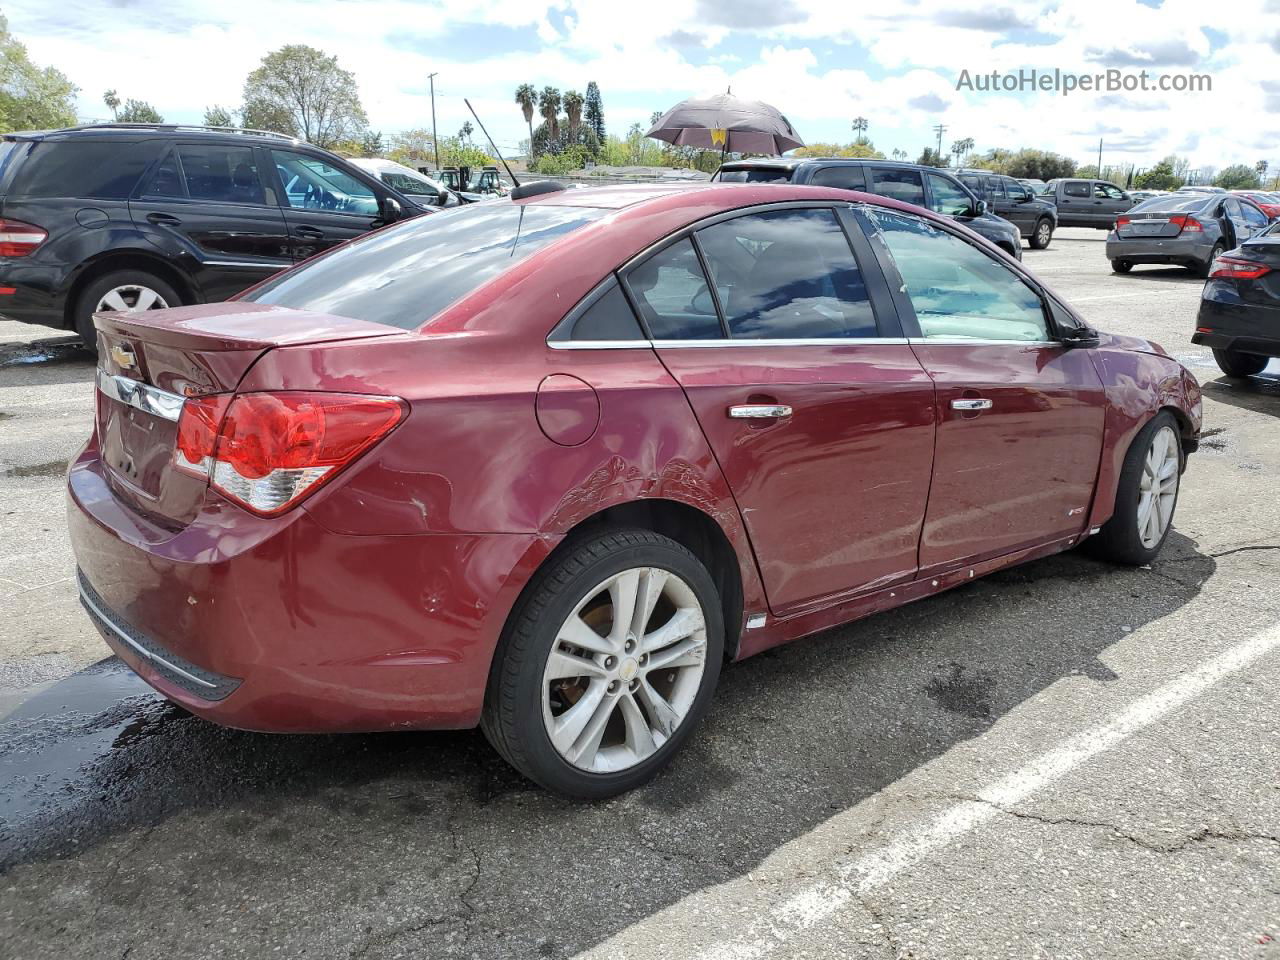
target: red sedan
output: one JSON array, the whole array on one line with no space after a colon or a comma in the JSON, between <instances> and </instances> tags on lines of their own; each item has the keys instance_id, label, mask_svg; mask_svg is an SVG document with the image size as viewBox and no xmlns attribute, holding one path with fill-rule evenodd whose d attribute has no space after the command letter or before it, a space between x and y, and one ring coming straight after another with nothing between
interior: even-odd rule
<instances>
[{"instance_id":1,"label":"red sedan","mask_svg":"<svg viewBox=\"0 0 1280 960\"><path fill-rule=\"evenodd\" d=\"M362 731L481 726L498 751L536 782L571 795L602 797L640 784L670 760L707 710L722 663L1081 544L1124 564L1150 563L1168 536L1183 469L1201 431L1201 394L1195 378L1154 343L1097 333L1020 264L954 221L889 199L816 186L661 186L556 191L450 210L381 230L272 278L235 301L134 315L100 314L96 430L69 470L69 516L84 606L112 649L162 694L214 722L257 731Z\"/></svg>"}]
</instances>

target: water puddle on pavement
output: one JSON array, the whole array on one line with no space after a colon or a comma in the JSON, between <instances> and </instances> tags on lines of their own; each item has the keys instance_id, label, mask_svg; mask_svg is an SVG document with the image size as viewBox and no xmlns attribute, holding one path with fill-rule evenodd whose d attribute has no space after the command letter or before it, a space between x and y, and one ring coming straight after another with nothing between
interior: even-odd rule
<instances>
[{"instance_id":1,"label":"water puddle on pavement","mask_svg":"<svg viewBox=\"0 0 1280 960\"><path fill-rule=\"evenodd\" d=\"M0 347L0 367L71 362L87 362L92 359L89 353L81 347L78 338L38 341L31 343Z\"/></svg>"}]
</instances>

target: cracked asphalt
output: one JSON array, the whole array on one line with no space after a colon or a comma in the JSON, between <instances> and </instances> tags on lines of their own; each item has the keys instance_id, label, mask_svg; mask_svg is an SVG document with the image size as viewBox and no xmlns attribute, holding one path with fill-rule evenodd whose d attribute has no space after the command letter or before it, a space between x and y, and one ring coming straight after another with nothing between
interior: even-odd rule
<instances>
[{"instance_id":1,"label":"cracked asphalt","mask_svg":"<svg viewBox=\"0 0 1280 960\"><path fill-rule=\"evenodd\" d=\"M1280 367L1242 384L1221 379L1208 351L1189 343L1201 283L1178 269L1139 268L1126 277L1110 275L1100 231L1062 230L1048 251L1025 251L1028 264L1103 329L1157 339L1205 384L1206 440L1186 474L1173 537L1152 569L1117 569L1072 552L994 575L952 592L757 657L726 669L710 716L681 758L649 787L602 804L573 803L541 792L504 767L477 732L331 737L264 736L217 728L165 703L106 653L75 601L61 495L61 471L91 426L92 364L59 333L0 321L0 958L347 957L388 958L752 957L993 958L1280 958L1280 505Z\"/></svg>"}]
</instances>

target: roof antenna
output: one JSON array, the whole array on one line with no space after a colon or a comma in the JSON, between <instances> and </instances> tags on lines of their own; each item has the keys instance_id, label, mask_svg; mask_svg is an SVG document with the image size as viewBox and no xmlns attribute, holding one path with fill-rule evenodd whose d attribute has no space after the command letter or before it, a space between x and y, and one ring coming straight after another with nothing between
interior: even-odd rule
<instances>
[{"instance_id":1,"label":"roof antenna","mask_svg":"<svg viewBox=\"0 0 1280 960\"><path fill-rule=\"evenodd\" d=\"M497 157L503 165L511 179L514 187L518 188L521 185L519 181L489 135L478 115L470 103L468 99L464 98L464 102L473 115Z\"/></svg>"}]
</instances>

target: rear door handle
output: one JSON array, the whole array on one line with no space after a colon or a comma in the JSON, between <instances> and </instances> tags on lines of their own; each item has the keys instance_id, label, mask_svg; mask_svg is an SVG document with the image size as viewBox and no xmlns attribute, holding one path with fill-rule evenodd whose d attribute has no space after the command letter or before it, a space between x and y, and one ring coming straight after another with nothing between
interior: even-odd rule
<instances>
[{"instance_id":1,"label":"rear door handle","mask_svg":"<svg viewBox=\"0 0 1280 960\"><path fill-rule=\"evenodd\" d=\"M322 239L324 236L324 232L318 228L307 226L300 226L295 229L296 234L300 237L307 239Z\"/></svg>"},{"instance_id":2,"label":"rear door handle","mask_svg":"<svg viewBox=\"0 0 1280 960\"><path fill-rule=\"evenodd\" d=\"M985 398L967 398L965 399L953 399L951 403L952 410L971 411L992 409L993 401Z\"/></svg>"},{"instance_id":3,"label":"rear door handle","mask_svg":"<svg viewBox=\"0 0 1280 960\"><path fill-rule=\"evenodd\" d=\"M793 410L789 405L774 404L745 404L728 407L728 417L736 419L775 419L790 416Z\"/></svg>"},{"instance_id":4,"label":"rear door handle","mask_svg":"<svg viewBox=\"0 0 1280 960\"><path fill-rule=\"evenodd\" d=\"M180 225L181 221L179 218L165 213L153 212L146 216L147 221L154 225L160 225L173 226Z\"/></svg>"}]
</instances>

